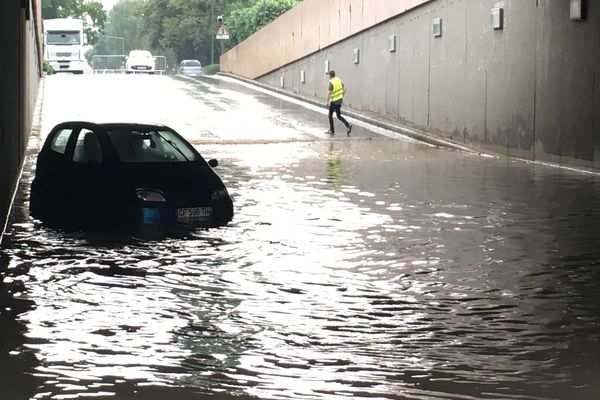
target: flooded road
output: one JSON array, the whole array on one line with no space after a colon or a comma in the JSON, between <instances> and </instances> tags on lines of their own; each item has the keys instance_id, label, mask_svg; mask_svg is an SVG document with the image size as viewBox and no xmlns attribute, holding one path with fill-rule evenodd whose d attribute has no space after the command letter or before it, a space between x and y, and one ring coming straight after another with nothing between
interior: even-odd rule
<instances>
[{"instance_id":1,"label":"flooded road","mask_svg":"<svg viewBox=\"0 0 600 400\"><path fill-rule=\"evenodd\" d=\"M598 399L600 390L600 176L439 149L392 136L356 122L352 138L329 139L321 133L327 128L326 115L225 81L187 81L166 77L68 77L47 80L43 117L44 133L63 119L111 118L118 120L144 118L169 124L187 137L205 157L219 159L218 171L233 196L236 215L227 227L148 237L141 235L117 237L49 229L30 218L26 207L36 157L28 158L0 255L0 399L204 399ZM90 91L87 105L68 97L83 87Z\"/></svg>"}]
</instances>

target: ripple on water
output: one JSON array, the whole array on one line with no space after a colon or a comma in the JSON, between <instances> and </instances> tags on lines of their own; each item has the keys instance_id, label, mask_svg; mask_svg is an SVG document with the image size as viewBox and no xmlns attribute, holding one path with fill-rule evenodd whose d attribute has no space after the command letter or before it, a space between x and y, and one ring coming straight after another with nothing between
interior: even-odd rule
<instances>
[{"instance_id":1,"label":"ripple on water","mask_svg":"<svg viewBox=\"0 0 600 400\"><path fill-rule=\"evenodd\" d=\"M491 160L484 175L481 164L464 160L461 169L445 176L450 155L441 152L422 169L411 168L413 160L373 159L369 178L329 173L317 146L294 144L260 149L266 163L262 165L244 151L215 147L227 160L223 174L235 199L236 217L227 227L147 238L140 236L107 237L80 232L64 232L43 227L27 218L11 225L2 257L2 317L13 311L0 325L23 343L10 343L16 354L35 354L31 361L12 364L35 377L34 398L45 399L101 395L125 398L136 391L147 398L193 398L198 394L240 395L284 399L312 398L335 399L360 398L429 399L584 398L599 391L594 379L600 369L597 358L600 340L598 237L598 192L588 188L599 184L593 179L568 179L521 170L536 184L513 182L515 174ZM359 160L372 144L343 148L337 153L354 174L366 173ZM472 183L450 192L444 178L459 186L470 175ZM573 199L574 190L584 191L590 200Z\"/></svg>"}]
</instances>

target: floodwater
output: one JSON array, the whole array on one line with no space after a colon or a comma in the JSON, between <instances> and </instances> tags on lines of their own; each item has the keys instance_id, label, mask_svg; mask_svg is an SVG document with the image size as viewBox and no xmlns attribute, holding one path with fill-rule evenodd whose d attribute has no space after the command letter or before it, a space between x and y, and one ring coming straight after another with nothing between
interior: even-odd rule
<instances>
[{"instance_id":1,"label":"floodwater","mask_svg":"<svg viewBox=\"0 0 600 400\"><path fill-rule=\"evenodd\" d=\"M36 157L28 158L0 255L0 399L230 399L598 399L600 393L600 177L533 164L455 152L377 134L356 122L356 136L331 140L315 133L325 126L323 114L256 96L254 100L265 112L254 117L267 128L278 121L268 113L289 115L281 131L315 140L265 143L201 143L196 146L205 157L220 159L218 170L233 196L236 215L228 227L148 236L144 233L119 237L51 229L28 217L27 200ZM229 93L222 100L232 106L222 111L235 121L236 98ZM294 120L305 128L293 133ZM213 132L208 137L227 137Z\"/></svg>"}]
</instances>

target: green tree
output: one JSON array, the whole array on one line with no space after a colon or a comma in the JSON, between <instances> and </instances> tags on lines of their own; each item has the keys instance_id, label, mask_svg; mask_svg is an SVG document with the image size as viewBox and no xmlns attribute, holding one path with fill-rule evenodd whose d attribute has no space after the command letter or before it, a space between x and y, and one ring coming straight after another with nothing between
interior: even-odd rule
<instances>
[{"instance_id":1,"label":"green tree","mask_svg":"<svg viewBox=\"0 0 600 400\"><path fill-rule=\"evenodd\" d=\"M101 3L95 0L42 0L42 19L65 18L71 17L82 19L86 22L85 31L89 44L95 44L99 37L99 32L103 27L107 19L107 15Z\"/></svg>"},{"instance_id":2,"label":"green tree","mask_svg":"<svg viewBox=\"0 0 600 400\"><path fill-rule=\"evenodd\" d=\"M144 13L144 30L147 34L152 48L172 49L178 59L193 58L206 62L210 43L210 38L208 28L211 23L211 2L207 0L152 0L146 2Z\"/></svg>"},{"instance_id":3,"label":"green tree","mask_svg":"<svg viewBox=\"0 0 600 400\"><path fill-rule=\"evenodd\" d=\"M155 54L165 54L170 65L184 59L198 59L205 65L222 51L235 45L298 3L300 0L121 0L111 10L104 35L124 37L126 50L134 48L145 48ZM217 15L222 15L226 26L233 28L235 33L229 41L216 40L215 36L219 27ZM95 50L96 54L116 54L114 46L118 45L118 41L102 40ZM81 0L64 0L68 1L83 1Z\"/></svg>"},{"instance_id":4,"label":"green tree","mask_svg":"<svg viewBox=\"0 0 600 400\"><path fill-rule=\"evenodd\" d=\"M103 44L106 51L102 54L126 54L133 49L150 49L150 42L147 36L142 32L143 24L143 14L144 0L119 0L113 7L109 13L105 28L102 32L98 46ZM123 38L122 40L115 38Z\"/></svg>"},{"instance_id":5,"label":"green tree","mask_svg":"<svg viewBox=\"0 0 600 400\"><path fill-rule=\"evenodd\" d=\"M247 38L298 4L302 0L258 0L251 6L244 8L240 8L233 10L227 18L227 24L230 34L230 40L229 47L233 47Z\"/></svg>"}]
</instances>

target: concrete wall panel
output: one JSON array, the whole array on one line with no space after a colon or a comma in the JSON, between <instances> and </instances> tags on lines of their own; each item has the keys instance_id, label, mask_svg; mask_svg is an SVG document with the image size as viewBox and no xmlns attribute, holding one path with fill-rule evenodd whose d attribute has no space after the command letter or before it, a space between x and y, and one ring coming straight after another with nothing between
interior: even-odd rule
<instances>
[{"instance_id":1,"label":"concrete wall panel","mask_svg":"<svg viewBox=\"0 0 600 400\"><path fill-rule=\"evenodd\" d=\"M508 111L508 95L509 91L507 85L503 84L507 78L507 73L504 62L500 60L492 60L487 64L486 75L486 118L486 130L485 134L486 140L485 144L492 150L502 153L506 153L508 148L508 139L506 136L505 124L510 118Z\"/></svg>"},{"instance_id":2,"label":"concrete wall panel","mask_svg":"<svg viewBox=\"0 0 600 400\"><path fill-rule=\"evenodd\" d=\"M416 24L415 20L418 14L414 12L405 19L402 19L399 24L397 38L396 51L399 62L399 71L398 94L399 101L398 108L399 119L412 121L414 116L413 113L413 77L415 73L414 66L414 28Z\"/></svg>"},{"instance_id":3,"label":"concrete wall panel","mask_svg":"<svg viewBox=\"0 0 600 400\"><path fill-rule=\"evenodd\" d=\"M443 0L419 2L409 9L401 9L411 2L387 2L383 0L330 0L319 2L304 0L303 6L313 4L320 18L331 12L333 21L322 26L341 28L345 23L353 31L361 14L363 27L374 23L369 29L347 37L282 68L286 74L293 74L291 91L301 91L323 101L327 82L323 62L328 60L349 89L345 105L372 115L413 123L461 141L481 145L495 151L520 157L600 168L600 4L587 2L588 15L584 21L569 20L569 2L548 0ZM504 10L504 29L494 30L490 25L490 9L501 6ZM288 68L295 65L312 66L310 83L305 87L293 80L299 76L299 70ZM442 18L442 38L432 38L432 20ZM278 85L281 73L276 69L260 80ZM389 34L397 34L396 52L390 53L388 49ZM360 49L360 64L352 64L354 48ZM286 46L296 43L287 38Z\"/></svg>"},{"instance_id":4,"label":"concrete wall panel","mask_svg":"<svg viewBox=\"0 0 600 400\"><path fill-rule=\"evenodd\" d=\"M363 10L364 4L364 0L351 0L349 5L350 9L349 8L350 20L350 33L354 34L362 30L364 25L364 14Z\"/></svg>"},{"instance_id":5,"label":"concrete wall panel","mask_svg":"<svg viewBox=\"0 0 600 400\"><path fill-rule=\"evenodd\" d=\"M563 45L561 60L562 64L561 68L562 72L560 83L560 90L561 116L560 121L561 143L561 161L571 164L577 163L586 166L590 166L593 159L593 118L594 86L589 84L594 81L594 58L589 56L594 52L594 26L584 22L575 22L566 20L563 31ZM564 8L554 6L560 12L564 12Z\"/></svg>"},{"instance_id":6,"label":"concrete wall panel","mask_svg":"<svg viewBox=\"0 0 600 400\"><path fill-rule=\"evenodd\" d=\"M371 0L371 2L366 3L363 1L363 26L374 26L377 22L377 6L378 0Z\"/></svg>"},{"instance_id":7,"label":"concrete wall panel","mask_svg":"<svg viewBox=\"0 0 600 400\"><path fill-rule=\"evenodd\" d=\"M463 110L464 119L462 127L457 123L457 129L460 129L463 139L467 143L486 143L486 79L487 79L485 66L476 61L468 61L465 66L465 78Z\"/></svg>"},{"instance_id":8,"label":"concrete wall panel","mask_svg":"<svg viewBox=\"0 0 600 400\"><path fill-rule=\"evenodd\" d=\"M304 54L302 34L302 13L300 8L294 8L289 11L290 18L286 18L286 27L285 32L283 35L285 39L283 42L285 47L283 53L283 58L281 62L285 63L286 60L291 58L296 59L302 58Z\"/></svg>"},{"instance_id":9,"label":"concrete wall panel","mask_svg":"<svg viewBox=\"0 0 600 400\"><path fill-rule=\"evenodd\" d=\"M338 42L342 38L341 33L340 27L341 17L340 2L341 0L327 0L328 5L327 16L327 21L326 25L328 26L328 39L325 45L329 45L333 43Z\"/></svg>"},{"instance_id":10,"label":"concrete wall panel","mask_svg":"<svg viewBox=\"0 0 600 400\"><path fill-rule=\"evenodd\" d=\"M304 55L309 54L315 51L315 49L319 50L323 47L321 44L322 42L320 25L315 23L315 21L319 21L321 17L321 8L296 8L300 10L301 16L301 33L302 51ZM243 47L242 45L237 47Z\"/></svg>"},{"instance_id":11,"label":"concrete wall panel","mask_svg":"<svg viewBox=\"0 0 600 400\"><path fill-rule=\"evenodd\" d=\"M466 143L486 143L486 107L487 65L489 33L489 3L481 2L465 7L466 28L465 33L466 37L464 53L465 64L463 113L464 117L463 126L458 125L457 128L462 128L462 135Z\"/></svg>"},{"instance_id":12,"label":"concrete wall panel","mask_svg":"<svg viewBox=\"0 0 600 400\"><path fill-rule=\"evenodd\" d=\"M340 38L345 38L350 36L353 34L352 27L352 0L340 0L339 19L339 32Z\"/></svg>"},{"instance_id":13,"label":"concrete wall panel","mask_svg":"<svg viewBox=\"0 0 600 400\"><path fill-rule=\"evenodd\" d=\"M430 53L430 43L432 34L431 25L432 15L436 14L434 10L433 14L430 10L420 10L414 17L412 21L413 41L414 44L412 58L413 58L411 75L411 113L409 120L417 124L425 126L429 126L429 85L430 65L429 61Z\"/></svg>"},{"instance_id":14,"label":"concrete wall panel","mask_svg":"<svg viewBox=\"0 0 600 400\"><path fill-rule=\"evenodd\" d=\"M508 90L507 112L506 119L501 128L507 138L508 154L529 159L534 158L534 130L535 70L536 60L535 56L536 42L535 30L536 12L535 2L510 2L505 4L506 23L504 30L489 30L496 42L504 42L504 57L507 73L505 84Z\"/></svg>"},{"instance_id":15,"label":"concrete wall panel","mask_svg":"<svg viewBox=\"0 0 600 400\"><path fill-rule=\"evenodd\" d=\"M354 71L353 76L358 84L358 91L354 91L351 96L349 106L358 107L364 111L379 115L384 115L386 107L386 86L390 84L385 74L386 62L385 43L387 39L381 30L375 30L367 34L363 35L363 39L360 47L355 47L360 50L360 64L352 64L354 48L350 48L348 54L348 60ZM362 101L365 95L369 97L369 102Z\"/></svg>"},{"instance_id":16,"label":"concrete wall panel","mask_svg":"<svg viewBox=\"0 0 600 400\"><path fill-rule=\"evenodd\" d=\"M319 71L320 63L321 59L315 54L308 58L308 64L306 72L306 77L307 81L306 84L308 93L312 93L312 97L319 98L319 93L321 93L322 89L319 84L318 88L317 85L317 77L322 78L322 74L319 74L320 70Z\"/></svg>"},{"instance_id":17,"label":"concrete wall panel","mask_svg":"<svg viewBox=\"0 0 600 400\"><path fill-rule=\"evenodd\" d=\"M386 78L383 90L384 90L385 106L384 114L387 118L395 120L399 119L399 100L400 92L399 88L400 82L400 60L399 51L390 52L388 48L388 40L391 35L396 35L396 44L398 44L399 39L399 22L396 21L387 23L382 27L381 50L384 61L383 62L384 69L383 74Z\"/></svg>"},{"instance_id":18,"label":"concrete wall panel","mask_svg":"<svg viewBox=\"0 0 600 400\"><path fill-rule=\"evenodd\" d=\"M593 167L600 169L600 24L596 24L594 27L594 66L594 90L593 113L593 146L594 152L593 163ZM600 21L600 7L597 2L592 6L590 5L589 13L592 20Z\"/></svg>"},{"instance_id":19,"label":"concrete wall panel","mask_svg":"<svg viewBox=\"0 0 600 400\"><path fill-rule=\"evenodd\" d=\"M465 88L465 64L466 20L465 5L463 0L447 0L440 3L440 7L431 15L432 19L437 18L442 18L442 37L431 37L430 72L430 111L429 126L433 129L437 130L450 137L463 139ZM449 103L446 98L451 94L455 100Z\"/></svg>"},{"instance_id":20,"label":"concrete wall panel","mask_svg":"<svg viewBox=\"0 0 600 400\"><path fill-rule=\"evenodd\" d=\"M536 106L535 158L556 162L560 162L561 148L561 134L560 130L561 108L560 95L562 71L563 24L554 22L561 19L568 20L568 18L560 8L551 6L552 0L541 0L536 9L537 42L536 57Z\"/></svg>"}]
</instances>

